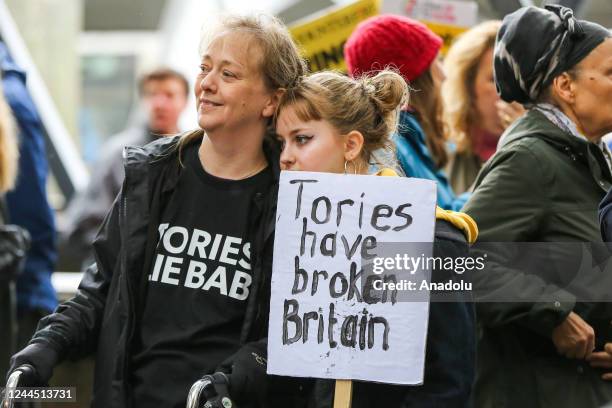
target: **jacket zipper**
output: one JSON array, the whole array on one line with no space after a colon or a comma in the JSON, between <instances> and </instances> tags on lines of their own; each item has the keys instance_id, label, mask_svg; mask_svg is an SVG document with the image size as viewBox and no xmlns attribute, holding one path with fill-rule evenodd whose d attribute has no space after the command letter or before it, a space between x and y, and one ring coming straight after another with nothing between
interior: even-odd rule
<instances>
[{"instance_id":1,"label":"jacket zipper","mask_svg":"<svg viewBox=\"0 0 612 408\"><path fill-rule=\"evenodd\" d=\"M127 225L127 198L124 193L122 200L123 228L119 229L121 230L122 247L124 248L121 255L122 261L123 277L126 283L128 309L126 327L127 334L124 346L123 367L123 383L122 387L123 395L123 401L127 407L128 401L127 386L129 375L129 351L131 342L133 337L134 327L134 300L130 280L128 276L127 259L127 235L126 231ZM127 179L128 169L125 165L125 183L127 186Z\"/></svg>"}]
</instances>

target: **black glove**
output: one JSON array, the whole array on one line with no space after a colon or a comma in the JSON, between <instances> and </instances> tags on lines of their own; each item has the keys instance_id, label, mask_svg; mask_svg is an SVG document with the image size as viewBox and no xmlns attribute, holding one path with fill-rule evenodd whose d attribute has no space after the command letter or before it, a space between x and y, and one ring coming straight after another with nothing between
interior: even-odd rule
<instances>
[{"instance_id":1,"label":"black glove","mask_svg":"<svg viewBox=\"0 0 612 408\"><path fill-rule=\"evenodd\" d=\"M30 236L28 231L16 225L2 225L0 228L0 281L15 280L22 270L25 262L26 253L30 245Z\"/></svg>"},{"instance_id":2,"label":"black glove","mask_svg":"<svg viewBox=\"0 0 612 408\"><path fill-rule=\"evenodd\" d=\"M228 391L229 381L228 377L223 373L217 372L213 374L204 376L201 380L207 384L201 388L198 400L199 401L198 408L236 408L236 406L231 399ZM188 406L191 406L190 403L188 400ZM190 396L192 391L190 389Z\"/></svg>"},{"instance_id":3,"label":"black glove","mask_svg":"<svg viewBox=\"0 0 612 408\"><path fill-rule=\"evenodd\" d=\"M57 352L52 348L46 345L38 343L34 343L27 346L22 350L14 355L10 361L10 368L7 374L7 379L14 370L24 365L28 365L32 366L33 370L25 370L20 377L18 386L23 387L27 387L46 386L52 375L54 366L58 363L59 358Z\"/></svg>"},{"instance_id":4,"label":"black glove","mask_svg":"<svg viewBox=\"0 0 612 408\"><path fill-rule=\"evenodd\" d=\"M221 364L217 369L218 372L222 372L226 374L230 377L229 386L229 392L231 397L238 405L243 404L252 405L255 401L259 405L263 405L267 394L267 386L268 384L266 371L267 367L267 341L263 340L258 342L249 343L245 345L237 352Z\"/></svg>"}]
</instances>

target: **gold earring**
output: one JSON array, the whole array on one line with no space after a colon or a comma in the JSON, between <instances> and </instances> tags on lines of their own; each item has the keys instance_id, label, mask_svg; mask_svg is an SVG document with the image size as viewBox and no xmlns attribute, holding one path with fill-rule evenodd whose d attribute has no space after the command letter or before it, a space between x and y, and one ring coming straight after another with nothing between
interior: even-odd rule
<instances>
[{"instance_id":1,"label":"gold earring","mask_svg":"<svg viewBox=\"0 0 612 408\"><path fill-rule=\"evenodd\" d=\"M345 160L344 167L344 173L345 175L348 174L348 170L347 170L349 162L351 165L352 163L353 169L353 174L357 175L357 168L355 164L354 164L352 160L350 161Z\"/></svg>"}]
</instances>

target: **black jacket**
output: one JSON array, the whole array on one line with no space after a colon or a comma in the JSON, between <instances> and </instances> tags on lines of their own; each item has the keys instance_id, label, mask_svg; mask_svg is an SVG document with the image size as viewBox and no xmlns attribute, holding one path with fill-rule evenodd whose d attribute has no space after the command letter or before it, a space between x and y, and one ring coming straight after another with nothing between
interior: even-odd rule
<instances>
[{"instance_id":1,"label":"black jacket","mask_svg":"<svg viewBox=\"0 0 612 408\"><path fill-rule=\"evenodd\" d=\"M56 351L60 359L77 359L96 352L96 360L93 399L93 407L127 407L129 395L130 351L138 317L142 310L144 286L157 240L157 226L164 206L176 186L182 167L178 161L177 137L163 138L143 147L128 147L124 151L125 179L121 191L105 219L94 243L95 263L87 269L74 298L63 304L51 315L42 320L31 342L47 344ZM269 302L269 278L271 274L274 222L279 171L278 153L273 146L266 144L264 150L273 171L275 181L270 191L256 192L249 216L249 233L252 244L253 281L240 339L243 344L266 337Z\"/></svg>"},{"instance_id":2,"label":"black jacket","mask_svg":"<svg viewBox=\"0 0 612 408\"><path fill-rule=\"evenodd\" d=\"M352 408L388 407L399 408L470 408L471 392L475 375L476 335L474 309L469 292L431 292L425 364L424 381L423 385L411 386L384 384L357 381L353 383ZM455 258L468 256L468 244L463 234L447 221L437 220L435 227L434 256L442 258ZM312 407L321 408L332 408L333 402L334 382L329 380L318 380L313 393L314 399ZM431 277L432 282L470 282L469 274L459 275L452 271L434 268Z\"/></svg>"}]
</instances>

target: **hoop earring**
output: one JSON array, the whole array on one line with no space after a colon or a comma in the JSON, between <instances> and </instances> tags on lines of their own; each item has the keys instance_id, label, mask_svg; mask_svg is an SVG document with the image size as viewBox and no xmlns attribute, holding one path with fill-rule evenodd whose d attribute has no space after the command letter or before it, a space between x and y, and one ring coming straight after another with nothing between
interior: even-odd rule
<instances>
[{"instance_id":1,"label":"hoop earring","mask_svg":"<svg viewBox=\"0 0 612 408\"><path fill-rule=\"evenodd\" d=\"M348 165L349 163L352 164L353 168L353 174L357 175L357 168L355 164L354 164L352 160L350 161L345 160L344 167L344 173L345 175L348 174Z\"/></svg>"}]
</instances>

